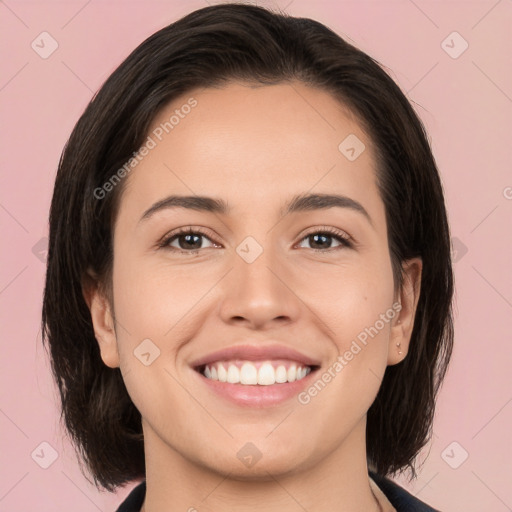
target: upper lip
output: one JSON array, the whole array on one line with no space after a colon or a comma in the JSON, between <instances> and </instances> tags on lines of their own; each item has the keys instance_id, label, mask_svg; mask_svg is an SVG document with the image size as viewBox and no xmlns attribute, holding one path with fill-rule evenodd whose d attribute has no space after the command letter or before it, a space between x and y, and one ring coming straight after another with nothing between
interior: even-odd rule
<instances>
[{"instance_id":1,"label":"upper lip","mask_svg":"<svg viewBox=\"0 0 512 512\"><path fill-rule=\"evenodd\" d=\"M295 361L307 366L320 366L320 362L307 356L288 346L275 344L271 345L246 345L233 346L208 354L192 362L191 366L195 368L219 361L231 360L240 359L238 360L259 361L278 359L285 359Z\"/></svg>"}]
</instances>

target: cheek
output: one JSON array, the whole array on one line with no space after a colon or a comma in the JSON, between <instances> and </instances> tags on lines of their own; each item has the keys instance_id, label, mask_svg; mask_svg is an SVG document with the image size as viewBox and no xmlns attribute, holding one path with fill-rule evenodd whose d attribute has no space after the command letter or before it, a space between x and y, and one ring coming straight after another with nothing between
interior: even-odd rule
<instances>
[{"instance_id":1,"label":"cheek","mask_svg":"<svg viewBox=\"0 0 512 512\"><path fill-rule=\"evenodd\" d=\"M114 307L116 319L116 333L120 358L120 368L126 388L131 399L144 418L149 418L156 424L164 425L170 420L167 416L170 405L175 408L184 409L187 403L185 394L174 378L176 361L181 341L188 339L189 320L186 313L190 306L186 304L178 280L164 279L163 271L125 252L126 257L115 260L113 277L114 291ZM121 250L116 254L122 254Z\"/></svg>"},{"instance_id":2,"label":"cheek","mask_svg":"<svg viewBox=\"0 0 512 512\"><path fill-rule=\"evenodd\" d=\"M392 307L394 298L394 284L390 261L382 257L348 269L339 270L338 275L324 280L323 293L329 300L322 300L322 318L330 330L330 337L343 366L336 379L339 385L343 381L343 387L349 391L349 396L362 396L366 393L367 398L371 401L376 393L387 364L391 324L396 313Z\"/></svg>"},{"instance_id":3,"label":"cheek","mask_svg":"<svg viewBox=\"0 0 512 512\"><path fill-rule=\"evenodd\" d=\"M326 320L340 339L344 339L355 336L361 330L374 324L392 305L394 294L394 285L390 261L383 257L365 261L359 260L349 265L331 265L315 273L315 279L310 281L309 290L303 292Z\"/></svg>"},{"instance_id":4,"label":"cheek","mask_svg":"<svg viewBox=\"0 0 512 512\"><path fill-rule=\"evenodd\" d=\"M175 372L181 347L194 337L200 329L211 303L203 297L215 283L216 277L210 272L198 272L192 265L185 269L171 268L167 262L141 258L127 252L126 257L115 260L113 277L114 283L114 308L116 317L118 346L122 374L128 376L126 384L133 401L137 404L137 398L131 393L158 394L159 382L169 380L169 376L165 371ZM155 360L147 367L143 364L149 360ZM122 254L121 250L116 254Z\"/></svg>"},{"instance_id":5,"label":"cheek","mask_svg":"<svg viewBox=\"0 0 512 512\"><path fill-rule=\"evenodd\" d=\"M329 336L336 353L333 359L317 378L323 381L313 385L312 389L307 390L302 403L310 400L316 410L323 410L322 420L327 424L338 424L341 432L350 429L354 421L364 416L375 399L382 381L387 365L391 323L396 314L393 308L393 280L391 274L369 272L359 274L355 272L347 275L342 285L329 283L331 300L323 302L324 308L322 318L329 328ZM326 432L326 442L330 438Z\"/></svg>"},{"instance_id":6,"label":"cheek","mask_svg":"<svg viewBox=\"0 0 512 512\"><path fill-rule=\"evenodd\" d=\"M187 310L191 308L193 301L200 297L200 292L204 293L204 287L194 279L184 280L183 272L169 268L163 263L156 263L150 258L141 258L125 252L126 257L116 259L114 263L114 305L117 319L134 338L147 337L163 338L179 319L185 315Z\"/></svg>"}]
</instances>

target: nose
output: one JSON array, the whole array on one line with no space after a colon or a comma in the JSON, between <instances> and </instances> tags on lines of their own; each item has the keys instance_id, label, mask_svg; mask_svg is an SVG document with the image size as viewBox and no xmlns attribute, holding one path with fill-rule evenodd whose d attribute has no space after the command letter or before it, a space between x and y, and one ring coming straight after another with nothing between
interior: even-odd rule
<instances>
[{"instance_id":1,"label":"nose","mask_svg":"<svg viewBox=\"0 0 512 512\"><path fill-rule=\"evenodd\" d=\"M274 251L269 248L264 248L263 252L252 262L247 261L236 252L233 256L233 266L223 283L220 314L224 322L234 324L243 324L250 329L264 330L268 328L275 328L277 323L284 324L296 321L299 315L301 302L293 290L294 286L294 279L290 270L286 266L282 258L278 258Z\"/></svg>"}]
</instances>

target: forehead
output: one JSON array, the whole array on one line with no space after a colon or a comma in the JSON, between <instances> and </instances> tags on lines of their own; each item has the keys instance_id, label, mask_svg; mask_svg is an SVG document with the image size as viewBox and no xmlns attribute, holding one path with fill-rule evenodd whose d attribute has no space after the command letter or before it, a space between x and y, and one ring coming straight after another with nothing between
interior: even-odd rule
<instances>
[{"instance_id":1,"label":"forehead","mask_svg":"<svg viewBox=\"0 0 512 512\"><path fill-rule=\"evenodd\" d=\"M176 99L162 109L152 123L148 133L149 149L128 176L120 211L128 209L141 213L152 203L170 194L202 195L226 198L238 213L249 213L262 206L285 201L290 196L307 192L327 193L336 191L351 196L378 195L375 182L375 166L371 141L350 111L327 92L309 87L301 83L294 82L267 86L255 86L234 83L218 88L196 89ZM346 151L355 148L357 158L346 158L354 154Z\"/></svg>"}]
</instances>

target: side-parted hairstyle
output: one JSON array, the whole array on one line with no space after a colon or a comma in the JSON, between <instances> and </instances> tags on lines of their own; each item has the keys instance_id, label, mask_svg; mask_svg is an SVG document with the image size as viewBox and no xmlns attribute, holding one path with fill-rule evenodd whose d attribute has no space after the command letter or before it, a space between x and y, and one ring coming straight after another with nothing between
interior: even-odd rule
<instances>
[{"instance_id":1,"label":"side-parted hairstyle","mask_svg":"<svg viewBox=\"0 0 512 512\"><path fill-rule=\"evenodd\" d=\"M65 147L59 163L49 217L49 247L42 315L43 344L48 349L62 404L62 418L79 455L97 485L111 491L124 484L145 477L144 445L140 414L129 397L119 368L111 368L103 364L83 290L93 274L111 301L114 225L125 180L99 200L95 192L125 164L146 140L152 120L170 101L193 89L219 86L234 81L265 85L298 81L329 93L351 111L373 144L376 156L376 182L385 207L389 248L396 288L402 284L402 263L409 258L421 257L423 264L420 295L408 355L401 363L387 368L376 399L367 413L367 457L369 468L382 476L409 470L414 479L417 455L430 439L436 398L447 369L453 346L452 296L453 284L449 230L441 182L424 126L403 93L378 62L317 21L290 16L247 4L222 4L199 9L153 34L134 50L101 87L79 119Z\"/></svg>"}]
</instances>

